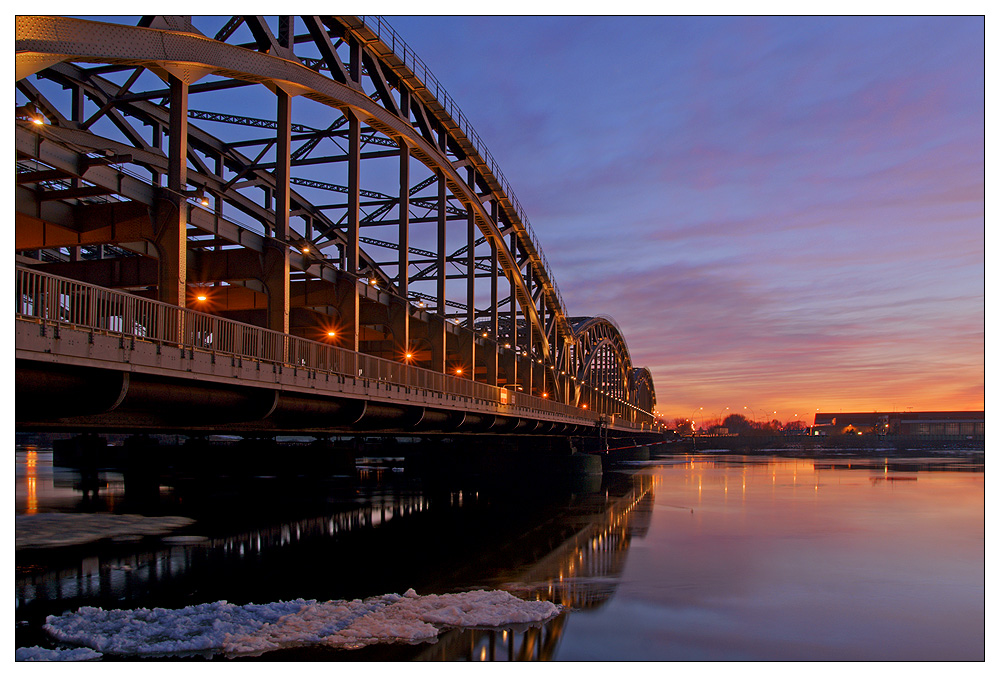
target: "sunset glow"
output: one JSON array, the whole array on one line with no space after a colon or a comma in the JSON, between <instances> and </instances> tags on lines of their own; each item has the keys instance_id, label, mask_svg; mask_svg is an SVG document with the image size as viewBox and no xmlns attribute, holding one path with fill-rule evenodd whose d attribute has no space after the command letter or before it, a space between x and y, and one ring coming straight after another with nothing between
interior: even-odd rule
<instances>
[{"instance_id":1,"label":"sunset glow","mask_svg":"<svg viewBox=\"0 0 1000 677\"><path fill-rule=\"evenodd\" d=\"M652 369L659 408L668 417L751 406L787 422L803 411L967 410L984 408L984 20L979 17L388 17L460 104L503 169L538 235L571 315L611 314L623 329L635 364Z\"/></svg>"}]
</instances>

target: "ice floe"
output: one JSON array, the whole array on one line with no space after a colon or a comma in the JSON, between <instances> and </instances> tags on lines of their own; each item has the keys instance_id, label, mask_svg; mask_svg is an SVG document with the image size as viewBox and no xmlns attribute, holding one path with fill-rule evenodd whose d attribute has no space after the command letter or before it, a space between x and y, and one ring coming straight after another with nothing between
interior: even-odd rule
<instances>
[{"instance_id":1,"label":"ice floe","mask_svg":"<svg viewBox=\"0 0 1000 677\"><path fill-rule=\"evenodd\" d=\"M497 627L546 621L560 614L563 608L548 601L526 601L498 589L436 595L419 595L411 589L402 595L390 594L361 600L317 602L313 600L237 605L222 601L174 609L103 610L92 606L48 618L44 629L60 643L82 646L104 653L127 656L196 653L243 655L256 654L293 646L314 645L350 649L380 643L434 641L443 627Z\"/></svg>"},{"instance_id":2,"label":"ice floe","mask_svg":"<svg viewBox=\"0 0 1000 677\"><path fill-rule=\"evenodd\" d=\"M192 519L177 516L157 517L148 517L140 515L95 513L91 514L56 513L40 513L28 515L16 515L15 520L15 549L54 547L83 544L106 538L118 538L167 534L176 529L193 523Z\"/></svg>"},{"instance_id":3,"label":"ice floe","mask_svg":"<svg viewBox=\"0 0 1000 677\"><path fill-rule=\"evenodd\" d=\"M89 648L51 649L36 647L17 648L15 654L15 661L31 662L36 661L82 661L100 658L102 654Z\"/></svg>"}]
</instances>

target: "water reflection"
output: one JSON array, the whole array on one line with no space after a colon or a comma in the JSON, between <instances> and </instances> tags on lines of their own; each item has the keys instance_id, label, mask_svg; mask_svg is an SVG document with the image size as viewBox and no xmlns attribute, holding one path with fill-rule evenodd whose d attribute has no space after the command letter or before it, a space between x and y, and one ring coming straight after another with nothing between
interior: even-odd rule
<instances>
[{"instance_id":1,"label":"water reflection","mask_svg":"<svg viewBox=\"0 0 1000 677\"><path fill-rule=\"evenodd\" d=\"M484 629L453 630L446 633L436 643L429 645L412 659L423 661L474 661L479 662L552 661L556 654L556 650L568 621L568 615L564 613L541 626L502 630Z\"/></svg>"},{"instance_id":2,"label":"water reflection","mask_svg":"<svg viewBox=\"0 0 1000 677\"><path fill-rule=\"evenodd\" d=\"M434 644L376 646L357 650L287 649L259 657L264 660L977 660L983 655L983 458L791 458L693 455L671 457L643 470L606 474L600 485L558 488L545 482L443 480L396 471L396 461L364 466L352 477L291 482L206 480L166 482L145 505L153 514L194 516L198 522L181 535L202 536L201 541L171 544L162 539L104 544L51 554L18 552L17 598L18 646L44 643L39 628L44 615L88 604L107 608L147 606L177 607L224 598L236 604L294 599L351 599L415 588L420 595L499 587L522 597L563 603L568 611L543 625L445 631ZM88 510L99 504L123 511L134 502L112 476L103 477L99 501L82 507L82 491L71 489L39 451L30 467L26 453L19 468L18 510Z\"/></svg>"},{"instance_id":3,"label":"water reflection","mask_svg":"<svg viewBox=\"0 0 1000 677\"><path fill-rule=\"evenodd\" d=\"M897 459L891 458L825 459L695 456L652 470L659 476L651 525L639 548L633 546L613 598L592 613L573 615L555 656L560 660L602 660L613 656L635 660L982 660L984 611L983 468L981 458Z\"/></svg>"},{"instance_id":4,"label":"water reflection","mask_svg":"<svg viewBox=\"0 0 1000 677\"><path fill-rule=\"evenodd\" d=\"M125 478L120 472L102 471L86 476L77 471L52 466L52 451L30 447L15 451L15 514L35 514L41 511L112 511L125 497Z\"/></svg>"},{"instance_id":5,"label":"water reflection","mask_svg":"<svg viewBox=\"0 0 1000 677\"><path fill-rule=\"evenodd\" d=\"M146 508L156 513L198 516L199 522L176 538L121 539L58 552L18 552L15 606L20 621L18 645L45 644L39 629L45 615L88 605L116 608L164 606L170 608L220 599L238 603L274 601L280 599L350 599L415 587L421 594L483 588L503 588L525 599L549 600L579 610L597 608L612 597L632 540L648 531L657 479L650 474L611 474L593 489L484 485L443 486L403 475L391 461L360 467L355 477L330 484L289 485L289 492L315 494L306 515L284 520L268 514L268 506L285 505L286 494L274 493L240 498L240 491L268 485L228 484L217 479L187 482L175 477ZM445 632L435 644L370 648L362 651L288 650L275 654L348 660L401 656L408 660L551 660L569 619L563 614L547 623L500 629L467 629ZM49 467L40 474L49 478L40 509L69 508L75 498L78 510L93 509L76 478ZM25 506L38 511L38 458L24 455ZM124 482L103 477L99 494L108 510L129 505ZM231 520L249 525L233 530ZM327 506L316 515L316 501ZM239 517L253 503L255 512Z\"/></svg>"},{"instance_id":6,"label":"water reflection","mask_svg":"<svg viewBox=\"0 0 1000 677\"><path fill-rule=\"evenodd\" d=\"M632 537L642 538L649 527L658 477L644 473L629 477L629 491L614 499L607 490L603 495L606 502L589 517L579 530L538 560L520 575L518 581L501 581L500 587L540 600L550 601L575 609L595 608L606 602L613 594L624 567Z\"/></svg>"}]
</instances>

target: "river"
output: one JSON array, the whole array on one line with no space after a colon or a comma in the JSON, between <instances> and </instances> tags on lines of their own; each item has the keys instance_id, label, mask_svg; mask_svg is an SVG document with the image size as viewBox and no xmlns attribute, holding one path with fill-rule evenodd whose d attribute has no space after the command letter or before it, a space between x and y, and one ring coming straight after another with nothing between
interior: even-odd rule
<instances>
[{"instance_id":1,"label":"river","mask_svg":"<svg viewBox=\"0 0 1000 677\"><path fill-rule=\"evenodd\" d=\"M263 605L290 600L358 600L408 592L421 600L478 590L503 590L520 599L560 604L559 612L543 621L507 623L502 627L441 627L436 639L411 643L373 643L356 649L298 642L250 655L221 654L216 650L147 656L155 660L230 660L881 661L980 661L985 655L985 597L984 477L982 453L808 457L712 454L655 455L652 461L627 464L590 480L558 481L525 473L521 479L419 477L400 459L362 460L353 476L164 477L150 485L110 471L99 473L96 490L84 491L78 472L52 466L52 452L33 449L16 451L16 647L69 648L44 630L45 619L89 606L105 609L184 608L226 600L231 605ZM153 529L144 535L135 522L119 529L115 537L73 544L68 539L88 528L43 520L112 520L140 514ZM106 651L97 660L136 659Z\"/></svg>"}]
</instances>

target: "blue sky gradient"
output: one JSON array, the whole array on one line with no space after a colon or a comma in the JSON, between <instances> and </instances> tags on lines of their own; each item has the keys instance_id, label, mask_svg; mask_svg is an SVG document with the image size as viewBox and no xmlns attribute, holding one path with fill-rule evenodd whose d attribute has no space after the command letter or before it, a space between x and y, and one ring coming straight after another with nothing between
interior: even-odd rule
<instances>
[{"instance_id":1,"label":"blue sky gradient","mask_svg":"<svg viewBox=\"0 0 1000 677\"><path fill-rule=\"evenodd\" d=\"M750 410L759 418L810 419L814 411L974 409L984 408L985 250L984 191L984 18L976 17L417 17L387 17L457 102L498 162L531 221L572 315L609 314L623 327L634 361L653 370L660 410L668 417Z\"/></svg>"}]
</instances>

